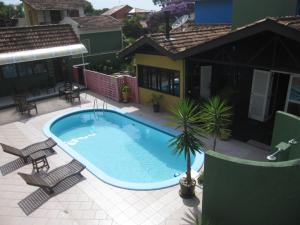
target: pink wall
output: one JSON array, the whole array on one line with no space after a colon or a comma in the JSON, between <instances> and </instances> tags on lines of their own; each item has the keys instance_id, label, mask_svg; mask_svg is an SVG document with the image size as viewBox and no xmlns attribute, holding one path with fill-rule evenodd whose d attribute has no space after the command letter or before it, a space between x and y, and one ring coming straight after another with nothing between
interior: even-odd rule
<instances>
[{"instance_id":1,"label":"pink wall","mask_svg":"<svg viewBox=\"0 0 300 225\"><path fill-rule=\"evenodd\" d=\"M138 84L137 79L138 78L127 75L120 75L114 76L101 73L98 72L85 69L85 76L87 88L92 91L102 96L107 97L116 101L121 101L122 99L122 94L121 92L122 88L125 84L129 86L130 90L130 101L135 103L139 103ZM73 68L73 77L74 81L78 81L78 72L76 68Z\"/></svg>"}]
</instances>

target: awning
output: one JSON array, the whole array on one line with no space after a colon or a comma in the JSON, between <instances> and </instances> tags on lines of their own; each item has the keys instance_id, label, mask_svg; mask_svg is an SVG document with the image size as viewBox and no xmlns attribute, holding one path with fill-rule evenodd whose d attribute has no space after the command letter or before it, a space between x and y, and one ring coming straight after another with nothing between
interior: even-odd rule
<instances>
[{"instance_id":1,"label":"awning","mask_svg":"<svg viewBox=\"0 0 300 225\"><path fill-rule=\"evenodd\" d=\"M76 55L83 54L88 52L84 45L82 44L76 44L74 45L70 45L55 47L39 49L30 50L22 51L7 53L1 53L0 56L0 65L12 64L16 63L27 62L46 59L62 57Z\"/></svg>"}]
</instances>

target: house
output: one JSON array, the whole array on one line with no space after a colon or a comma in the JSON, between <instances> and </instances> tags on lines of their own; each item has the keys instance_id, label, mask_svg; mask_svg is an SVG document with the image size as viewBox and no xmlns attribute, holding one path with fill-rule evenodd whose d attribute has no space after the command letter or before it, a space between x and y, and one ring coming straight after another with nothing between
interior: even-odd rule
<instances>
[{"instance_id":1,"label":"house","mask_svg":"<svg viewBox=\"0 0 300 225\"><path fill-rule=\"evenodd\" d=\"M274 1L270 0L233 0L233 12L232 16L233 20L233 27L234 29L244 25L249 24L267 17L274 17L291 16L300 15L300 0L288 0L290 1L282 0L278 0Z\"/></svg>"},{"instance_id":2,"label":"house","mask_svg":"<svg viewBox=\"0 0 300 225\"><path fill-rule=\"evenodd\" d=\"M128 14L131 15L140 15L145 16L149 14L151 12L148 10L137 8L132 8L132 10L130 10Z\"/></svg>"},{"instance_id":3,"label":"house","mask_svg":"<svg viewBox=\"0 0 300 225\"><path fill-rule=\"evenodd\" d=\"M268 17L291 16L300 15L300 0L278 0L274 1L270 0L228 0L195 0L195 22L198 24L226 23L232 23L234 29L254 22Z\"/></svg>"},{"instance_id":4,"label":"house","mask_svg":"<svg viewBox=\"0 0 300 225\"><path fill-rule=\"evenodd\" d=\"M225 23L228 24L232 23L232 22L233 0L196 0L195 3L195 23L200 24Z\"/></svg>"},{"instance_id":5,"label":"house","mask_svg":"<svg viewBox=\"0 0 300 225\"><path fill-rule=\"evenodd\" d=\"M43 88L49 88L54 87L56 83L71 79L72 73L71 55L83 54L87 52L86 48L82 45L70 25L39 25L41 26L23 27L0 28L0 97L12 95L20 93L31 93Z\"/></svg>"},{"instance_id":6,"label":"house","mask_svg":"<svg viewBox=\"0 0 300 225\"><path fill-rule=\"evenodd\" d=\"M25 16L26 24L30 26L34 25L53 24L57 24L67 16L79 17L84 16L84 8L86 4L86 0L22 0L23 4L24 12Z\"/></svg>"},{"instance_id":7,"label":"house","mask_svg":"<svg viewBox=\"0 0 300 225\"><path fill-rule=\"evenodd\" d=\"M267 18L234 30L228 25L219 25L215 24L207 25L195 25L189 28L170 33L170 38L166 38L165 34L152 34L144 36L138 40L132 45L121 51L120 57L134 56L139 83L140 99L141 103L149 103L152 93L164 95L163 106L167 109L175 104L182 98L188 97L200 101L207 99L214 95L219 95L227 99L234 108L234 114L233 135L243 141L254 140L266 143L270 143L274 122L274 115L277 110L285 111L299 116L300 112L300 16Z\"/></svg>"},{"instance_id":8,"label":"house","mask_svg":"<svg viewBox=\"0 0 300 225\"><path fill-rule=\"evenodd\" d=\"M103 13L102 15L111 16L119 20L122 20L126 18L128 14L133 8L131 6L127 5L119 5L121 6L116 6Z\"/></svg>"},{"instance_id":9,"label":"house","mask_svg":"<svg viewBox=\"0 0 300 225\"><path fill-rule=\"evenodd\" d=\"M74 17L67 17L62 20L61 23L71 24L77 36L80 40L86 47L88 49L88 53L85 56L85 61L91 63L99 61L103 59L114 59L117 52L122 49L123 45L122 25L120 21L110 16L102 15L98 16ZM74 62L81 63L81 57L75 57Z\"/></svg>"}]
</instances>

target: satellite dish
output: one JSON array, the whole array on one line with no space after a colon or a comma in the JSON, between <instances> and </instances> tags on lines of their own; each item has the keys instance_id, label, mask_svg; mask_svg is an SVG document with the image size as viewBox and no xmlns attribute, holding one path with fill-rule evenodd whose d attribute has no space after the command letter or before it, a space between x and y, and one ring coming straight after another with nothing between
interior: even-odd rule
<instances>
[{"instance_id":1,"label":"satellite dish","mask_svg":"<svg viewBox=\"0 0 300 225\"><path fill-rule=\"evenodd\" d=\"M180 27L189 20L189 15L184 15L180 17L172 24L172 29L175 29Z\"/></svg>"}]
</instances>

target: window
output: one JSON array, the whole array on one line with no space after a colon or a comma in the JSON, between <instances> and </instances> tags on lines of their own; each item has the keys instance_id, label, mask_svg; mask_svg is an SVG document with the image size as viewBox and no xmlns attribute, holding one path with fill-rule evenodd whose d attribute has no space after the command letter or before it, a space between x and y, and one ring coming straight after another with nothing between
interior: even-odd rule
<instances>
[{"instance_id":1,"label":"window","mask_svg":"<svg viewBox=\"0 0 300 225\"><path fill-rule=\"evenodd\" d=\"M32 67L30 66L33 66L29 63L25 63L21 64L18 64L18 73L20 77L29 76L33 75Z\"/></svg>"},{"instance_id":2,"label":"window","mask_svg":"<svg viewBox=\"0 0 300 225\"><path fill-rule=\"evenodd\" d=\"M291 78L289 94L287 105L287 112L291 113L295 115L300 116L300 77L296 76L294 76Z\"/></svg>"},{"instance_id":3,"label":"window","mask_svg":"<svg viewBox=\"0 0 300 225\"><path fill-rule=\"evenodd\" d=\"M165 69L157 68L146 66L138 66L138 78L139 86L145 88L157 91L176 96L180 96L180 78L179 71Z\"/></svg>"},{"instance_id":4,"label":"window","mask_svg":"<svg viewBox=\"0 0 300 225\"><path fill-rule=\"evenodd\" d=\"M46 62L39 62L35 63L33 67L33 71L35 75L39 75L47 73L47 67L45 63Z\"/></svg>"},{"instance_id":5,"label":"window","mask_svg":"<svg viewBox=\"0 0 300 225\"><path fill-rule=\"evenodd\" d=\"M17 74L16 67L14 64L9 64L11 65L6 65L2 67L2 71L3 77L8 79L10 78L14 78L18 76Z\"/></svg>"}]
</instances>

